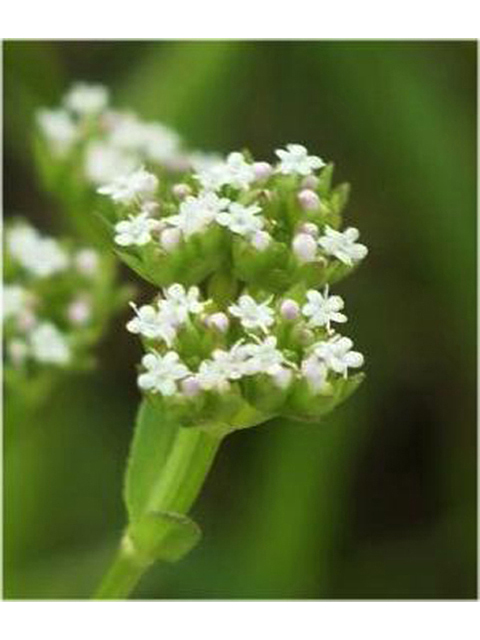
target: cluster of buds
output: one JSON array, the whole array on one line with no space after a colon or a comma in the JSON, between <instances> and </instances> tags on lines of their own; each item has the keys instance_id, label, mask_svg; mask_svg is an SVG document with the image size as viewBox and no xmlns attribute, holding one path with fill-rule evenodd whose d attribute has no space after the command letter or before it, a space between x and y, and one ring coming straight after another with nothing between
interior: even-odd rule
<instances>
[{"instance_id":1,"label":"cluster of buds","mask_svg":"<svg viewBox=\"0 0 480 640\"><path fill-rule=\"evenodd\" d=\"M204 161L203 154L187 153L183 148L181 139L177 132L160 122L142 120L132 112L113 109L110 105L109 91L104 85L75 83L63 97L61 107L54 109L41 109L37 114L38 143L39 159L45 173L67 180L71 183L85 184L93 187L133 170L140 164L147 163L159 171L173 172L182 171Z\"/></svg>"},{"instance_id":2,"label":"cluster of buds","mask_svg":"<svg viewBox=\"0 0 480 640\"><path fill-rule=\"evenodd\" d=\"M5 343L6 371L12 378L30 377L42 371L83 368L91 362L91 347L100 337L113 311L123 302L125 291L118 291L115 285L115 272L110 256L103 256L91 248L74 246L71 242L58 240L41 234L26 221L16 220L5 227L3 306L3 331Z\"/></svg>"},{"instance_id":3,"label":"cluster of buds","mask_svg":"<svg viewBox=\"0 0 480 640\"><path fill-rule=\"evenodd\" d=\"M329 294L329 286L351 272L367 254L367 248L358 242L359 232L354 228L341 229L341 214L348 196L348 185L332 186L332 167L297 143L276 151L276 164L254 161L247 153L233 152L226 157L184 172L179 182L159 177L142 166L100 187L97 191L106 198L102 213L117 254L141 276L164 291L152 304L134 308L135 316L126 327L141 336L147 352L142 360L138 383L141 389L186 425L229 424L234 429L279 415L314 421L342 401L359 383L363 374L349 372L362 366L363 356L352 349L353 341L336 333L333 326L346 321L341 297Z\"/></svg>"}]
</instances>

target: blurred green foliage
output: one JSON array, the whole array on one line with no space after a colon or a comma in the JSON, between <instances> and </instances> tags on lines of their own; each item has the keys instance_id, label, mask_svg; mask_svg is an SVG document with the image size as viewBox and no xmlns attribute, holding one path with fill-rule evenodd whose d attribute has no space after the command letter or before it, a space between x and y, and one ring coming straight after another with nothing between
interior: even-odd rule
<instances>
[{"instance_id":1,"label":"blurred green foliage","mask_svg":"<svg viewBox=\"0 0 480 640\"><path fill-rule=\"evenodd\" d=\"M201 544L178 565L155 567L135 592L138 598L474 598L476 594L476 413L475 398L476 244L476 43L457 41L139 41L11 41L4 43L4 201L6 212L22 212L46 231L57 231L60 218L54 202L38 189L31 150L34 109L56 104L72 80L99 81L111 86L116 104L177 127L191 145L221 151L249 147L257 157L270 157L274 148L286 142L299 142L337 165L337 180L349 180L354 186L346 221L359 227L371 253L358 275L338 287L347 300L353 338L367 357L367 382L349 402L317 427L276 422L232 435L225 443L194 514L206 534ZM134 365L140 354L118 320L101 350L101 369L91 377L70 378L4 454L4 589L6 598L88 598L106 566L124 521L121 493L122 476L137 400Z\"/></svg>"}]
</instances>

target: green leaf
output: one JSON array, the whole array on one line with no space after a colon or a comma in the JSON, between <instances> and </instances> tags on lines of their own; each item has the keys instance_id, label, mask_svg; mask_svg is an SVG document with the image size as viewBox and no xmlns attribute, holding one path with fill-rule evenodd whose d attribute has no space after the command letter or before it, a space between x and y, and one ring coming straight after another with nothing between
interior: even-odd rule
<instances>
[{"instance_id":1,"label":"green leaf","mask_svg":"<svg viewBox=\"0 0 480 640\"><path fill-rule=\"evenodd\" d=\"M160 560L170 562L176 562L188 553L199 541L201 537L201 531L197 524L187 516L168 512L148 512L137 523L130 528L129 533L136 549L151 560Z\"/></svg>"},{"instance_id":2,"label":"green leaf","mask_svg":"<svg viewBox=\"0 0 480 640\"><path fill-rule=\"evenodd\" d=\"M333 212L339 214L343 211L348 202L350 191L350 183L342 183L336 187L333 191L331 195L331 205Z\"/></svg>"},{"instance_id":3,"label":"green leaf","mask_svg":"<svg viewBox=\"0 0 480 640\"><path fill-rule=\"evenodd\" d=\"M135 523L144 515L151 488L158 477L159 473L167 458L179 427L172 419L164 414L160 408L147 399L143 399L138 410L133 440L130 451L125 478L124 495L130 522Z\"/></svg>"}]
</instances>

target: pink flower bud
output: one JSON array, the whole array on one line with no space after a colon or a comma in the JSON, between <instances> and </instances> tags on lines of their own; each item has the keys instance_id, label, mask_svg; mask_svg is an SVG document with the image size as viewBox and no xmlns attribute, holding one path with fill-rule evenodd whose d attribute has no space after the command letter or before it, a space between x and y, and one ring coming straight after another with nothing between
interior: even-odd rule
<instances>
[{"instance_id":1,"label":"pink flower bud","mask_svg":"<svg viewBox=\"0 0 480 640\"><path fill-rule=\"evenodd\" d=\"M298 193L298 200L302 208L307 211L315 210L319 208L320 204L320 199L317 194L313 191L309 189L304 189Z\"/></svg>"},{"instance_id":2,"label":"pink flower bud","mask_svg":"<svg viewBox=\"0 0 480 640\"><path fill-rule=\"evenodd\" d=\"M265 162L255 162L253 165L253 169L257 180L265 180L270 177L273 171L272 167L269 163Z\"/></svg>"},{"instance_id":3,"label":"pink flower bud","mask_svg":"<svg viewBox=\"0 0 480 640\"><path fill-rule=\"evenodd\" d=\"M293 376L292 371L286 368L282 368L280 371L273 376L273 380L275 385L281 389L284 390L289 386L292 380Z\"/></svg>"},{"instance_id":4,"label":"pink flower bud","mask_svg":"<svg viewBox=\"0 0 480 640\"><path fill-rule=\"evenodd\" d=\"M316 224L312 223L305 223L300 227L300 231L307 234L313 236L311 237L317 238L319 234L319 230Z\"/></svg>"},{"instance_id":5,"label":"pink flower bud","mask_svg":"<svg viewBox=\"0 0 480 640\"><path fill-rule=\"evenodd\" d=\"M69 319L73 324L78 325L84 324L90 317L91 313L91 309L89 304L85 300L79 299L70 304L68 308L67 313Z\"/></svg>"},{"instance_id":6,"label":"pink flower bud","mask_svg":"<svg viewBox=\"0 0 480 640\"><path fill-rule=\"evenodd\" d=\"M229 324L229 320L226 314L221 312L218 312L213 314L207 318L207 325L218 330L222 333L224 333L228 330Z\"/></svg>"},{"instance_id":7,"label":"pink flower bud","mask_svg":"<svg viewBox=\"0 0 480 640\"><path fill-rule=\"evenodd\" d=\"M20 365L25 359L28 353L28 349L26 344L22 341L17 339L13 339L8 345L7 349L10 357L16 366Z\"/></svg>"},{"instance_id":8,"label":"pink flower bud","mask_svg":"<svg viewBox=\"0 0 480 640\"><path fill-rule=\"evenodd\" d=\"M267 232L263 231L258 231L251 237L251 244L259 251L264 251L269 245L271 241L271 236Z\"/></svg>"},{"instance_id":9,"label":"pink flower bud","mask_svg":"<svg viewBox=\"0 0 480 640\"><path fill-rule=\"evenodd\" d=\"M200 386L197 380L193 377L188 377L181 381L181 389L184 395L189 397L193 397L197 395L200 391Z\"/></svg>"},{"instance_id":10,"label":"pink flower bud","mask_svg":"<svg viewBox=\"0 0 480 640\"><path fill-rule=\"evenodd\" d=\"M305 189L310 189L315 190L318 186L319 182L318 178L313 175L309 175L304 178L302 182L302 187Z\"/></svg>"},{"instance_id":11,"label":"pink flower bud","mask_svg":"<svg viewBox=\"0 0 480 640\"><path fill-rule=\"evenodd\" d=\"M17 316L17 323L19 328L23 331L28 331L34 327L36 323L36 319L33 313L29 309L25 309Z\"/></svg>"},{"instance_id":12,"label":"pink flower bud","mask_svg":"<svg viewBox=\"0 0 480 640\"><path fill-rule=\"evenodd\" d=\"M90 275L94 274L97 269L99 261L98 255L96 251L92 249L82 249L76 254L75 259L75 264L78 270L82 273L86 275Z\"/></svg>"},{"instance_id":13,"label":"pink flower bud","mask_svg":"<svg viewBox=\"0 0 480 640\"><path fill-rule=\"evenodd\" d=\"M297 302L291 299L286 299L281 303L280 311L283 317L287 320L294 320L298 318L300 314L300 308Z\"/></svg>"},{"instance_id":14,"label":"pink flower bud","mask_svg":"<svg viewBox=\"0 0 480 640\"><path fill-rule=\"evenodd\" d=\"M177 183L172 187L172 191L175 196L179 199L183 199L192 193L191 189L187 184L181 183Z\"/></svg>"},{"instance_id":15,"label":"pink flower bud","mask_svg":"<svg viewBox=\"0 0 480 640\"><path fill-rule=\"evenodd\" d=\"M162 231L160 237L160 243L163 248L168 252L172 251L176 248L179 243L181 239L181 231L176 228L169 228Z\"/></svg>"},{"instance_id":16,"label":"pink flower bud","mask_svg":"<svg viewBox=\"0 0 480 640\"><path fill-rule=\"evenodd\" d=\"M317 249L317 244L315 240L310 234L300 233L294 237L292 245L293 251L300 262L311 262L315 260Z\"/></svg>"}]
</instances>

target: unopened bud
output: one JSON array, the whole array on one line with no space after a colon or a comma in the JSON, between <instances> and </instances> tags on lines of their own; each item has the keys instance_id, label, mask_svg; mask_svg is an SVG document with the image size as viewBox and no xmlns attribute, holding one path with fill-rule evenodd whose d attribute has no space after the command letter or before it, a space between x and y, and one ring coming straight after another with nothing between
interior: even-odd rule
<instances>
[{"instance_id":1,"label":"unopened bud","mask_svg":"<svg viewBox=\"0 0 480 640\"><path fill-rule=\"evenodd\" d=\"M193 397L197 395L200 391L200 386L197 380L193 377L189 377L182 380L181 385L181 389L184 395L189 397Z\"/></svg>"},{"instance_id":2,"label":"unopened bud","mask_svg":"<svg viewBox=\"0 0 480 640\"><path fill-rule=\"evenodd\" d=\"M302 373L313 392L317 392L326 387L327 369L323 363L319 362L317 358L313 356L311 356L303 361L301 367Z\"/></svg>"},{"instance_id":3,"label":"unopened bud","mask_svg":"<svg viewBox=\"0 0 480 640\"><path fill-rule=\"evenodd\" d=\"M264 231L258 231L251 237L251 244L259 251L264 251L269 245L271 241L271 237L269 233Z\"/></svg>"},{"instance_id":4,"label":"unopened bud","mask_svg":"<svg viewBox=\"0 0 480 640\"><path fill-rule=\"evenodd\" d=\"M273 380L276 386L283 390L285 390L290 384L292 380L293 376L292 371L286 368L282 368L281 370L273 376Z\"/></svg>"},{"instance_id":5,"label":"unopened bud","mask_svg":"<svg viewBox=\"0 0 480 640\"><path fill-rule=\"evenodd\" d=\"M36 319L34 314L28 309L24 309L17 317L17 323L19 328L23 331L28 331L34 327L36 323Z\"/></svg>"},{"instance_id":6,"label":"unopened bud","mask_svg":"<svg viewBox=\"0 0 480 640\"><path fill-rule=\"evenodd\" d=\"M317 177L313 175L309 175L304 178L302 182L302 187L305 189L310 189L314 190L318 187L319 181Z\"/></svg>"},{"instance_id":7,"label":"unopened bud","mask_svg":"<svg viewBox=\"0 0 480 640\"><path fill-rule=\"evenodd\" d=\"M273 171L272 167L269 163L265 162L255 162L253 165L253 169L257 180L265 180L270 177Z\"/></svg>"},{"instance_id":8,"label":"unopened bud","mask_svg":"<svg viewBox=\"0 0 480 640\"><path fill-rule=\"evenodd\" d=\"M319 236L319 230L316 224L307 222L303 224L300 228L300 232L310 235L315 238Z\"/></svg>"},{"instance_id":9,"label":"unopened bud","mask_svg":"<svg viewBox=\"0 0 480 640\"><path fill-rule=\"evenodd\" d=\"M8 353L15 365L21 364L25 359L27 355L28 351L27 345L22 340L14 339L8 344Z\"/></svg>"},{"instance_id":10,"label":"unopened bud","mask_svg":"<svg viewBox=\"0 0 480 640\"><path fill-rule=\"evenodd\" d=\"M297 302L291 299L286 299L281 303L280 311L283 317L288 320L294 320L298 318L300 314L300 308Z\"/></svg>"},{"instance_id":11,"label":"unopened bud","mask_svg":"<svg viewBox=\"0 0 480 640\"><path fill-rule=\"evenodd\" d=\"M96 251L92 249L84 249L77 252L75 259L75 264L78 270L82 273L86 275L90 275L94 274L97 269L99 261L98 255Z\"/></svg>"},{"instance_id":12,"label":"unopened bud","mask_svg":"<svg viewBox=\"0 0 480 640\"><path fill-rule=\"evenodd\" d=\"M314 261L317 253L317 244L315 240L311 235L304 233L300 233L294 237L292 247L295 255L300 262L310 262Z\"/></svg>"},{"instance_id":13,"label":"unopened bud","mask_svg":"<svg viewBox=\"0 0 480 640\"><path fill-rule=\"evenodd\" d=\"M162 247L165 251L170 252L174 250L180 242L181 238L181 231L176 228L169 228L162 231L160 237L160 243Z\"/></svg>"},{"instance_id":14,"label":"unopened bud","mask_svg":"<svg viewBox=\"0 0 480 640\"><path fill-rule=\"evenodd\" d=\"M179 199L183 199L188 196L192 193L191 189L188 184L182 183L177 183L172 187L172 191L175 196Z\"/></svg>"},{"instance_id":15,"label":"unopened bud","mask_svg":"<svg viewBox=\"0 0 480 640\"><path fill-rule=\"evenodd\" d=\"M71 303L67 310L67 314L69 319L73 324L77 325L81 325L88 321L91 315L91 309L89 304L84 300L79 299Z\"/></svg>"},{"instance_id":16,"label":"unopened bud","mask_svg":"<svg viewBox=\"0 0 480 640\"><path fill-rule=\"evenodd\" d=\"M310 189L304 189L298 193L298 200L302 208L307 211L314 210L318 209L320 205L320 199L316 193Z\"/></svg>"},{"instance_id":17,"label":"unopened bud","mask_svg":"<svg viewBox=\"0 0 480 640\"><path fill-rule=\"evenodd\" d=\"M222 312L218 312L213 314L207 318L207 322L208 326L216 329L223 333L227 332L229 325L229 320L226 314Z\"/></svg>"}]
</instances>

